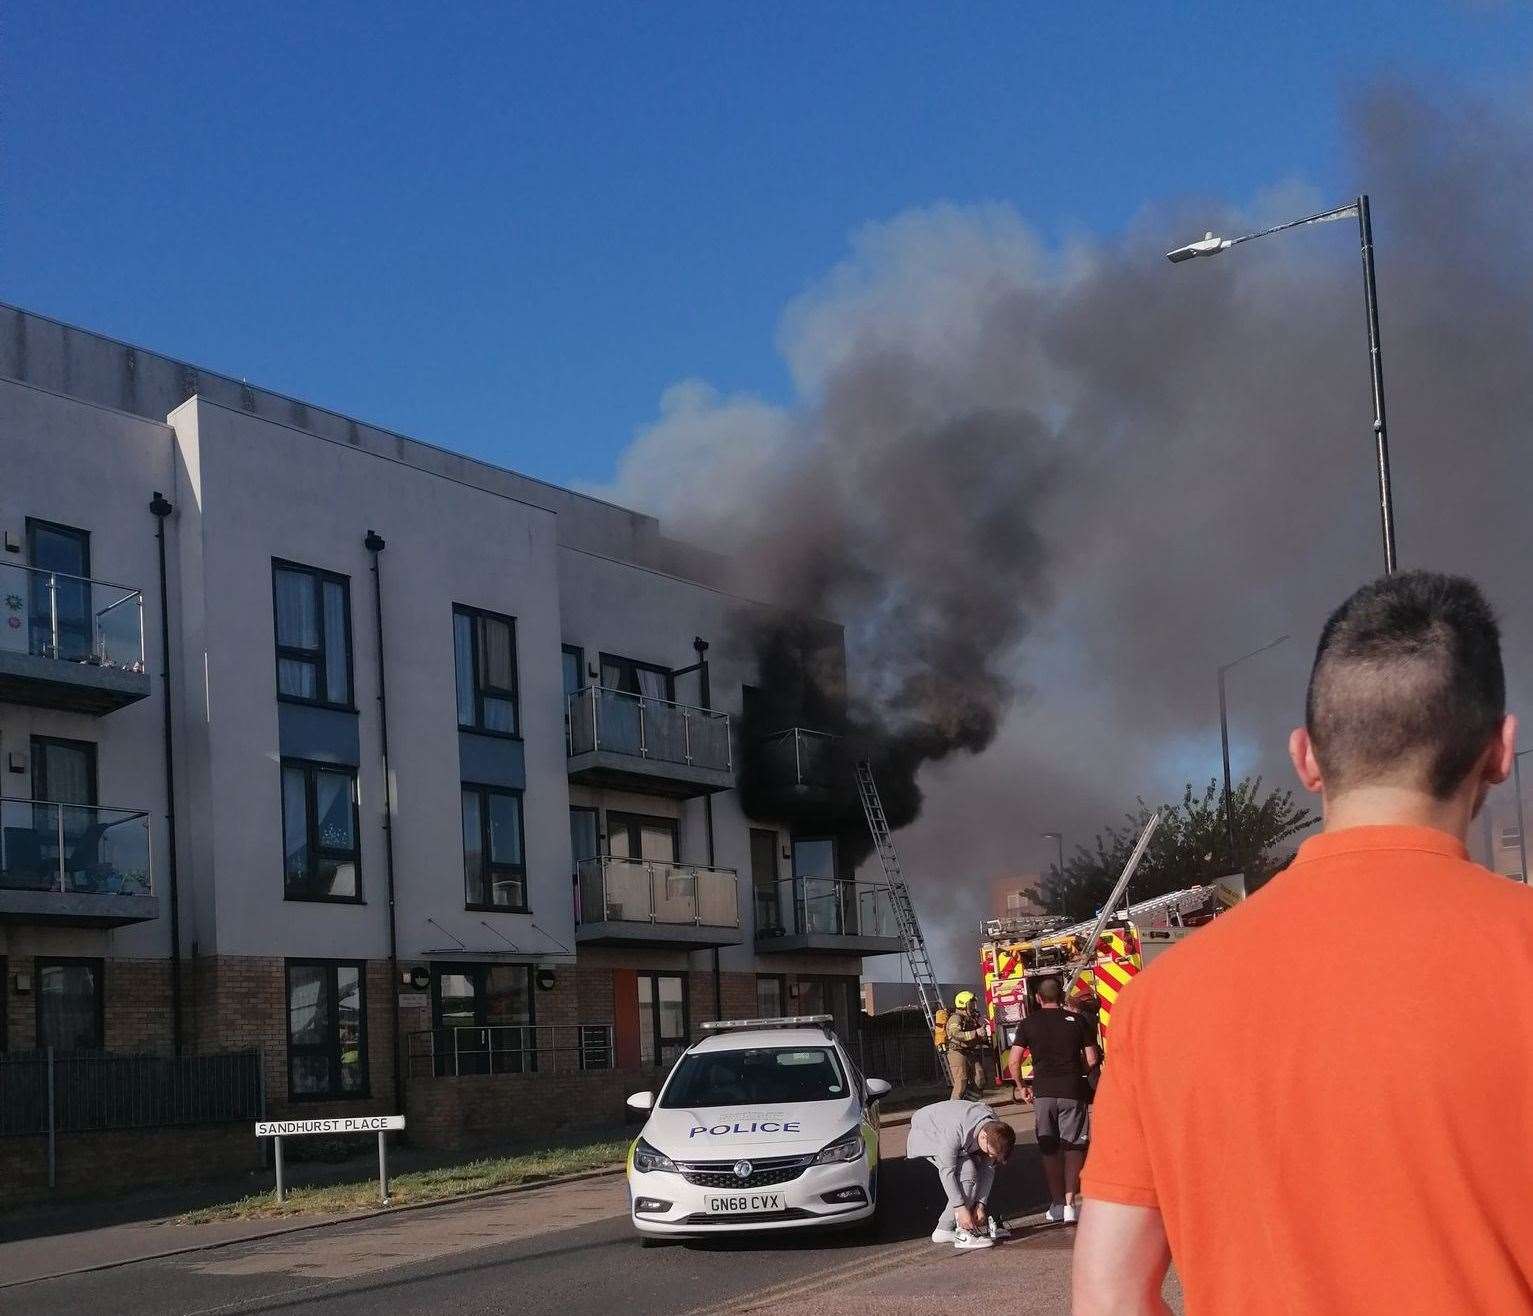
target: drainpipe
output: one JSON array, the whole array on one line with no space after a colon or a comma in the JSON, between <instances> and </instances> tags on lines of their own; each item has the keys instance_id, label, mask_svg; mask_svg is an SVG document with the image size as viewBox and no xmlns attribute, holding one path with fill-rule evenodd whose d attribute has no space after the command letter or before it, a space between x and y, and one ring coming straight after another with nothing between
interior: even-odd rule
<instances>
[{"instance_id":1,"label":"drainpipe","mask_svg":"<svg viewBox=\"0 0 1533 1316\"><path fill-rule=\"evenodd\" d=\"M173 506L160 491L155 491L148 510L156 517L162 651L162 707L164 772L165 776L170 924L172 944L170 962L172 1009L173 1051L177 1057L183 1053L183 1039L177 837L175 814L175 788L173 758L170 634L168 620L168 592L165 538L165 520L173 512Z\"/></svg>"},{"instance_id":2,"label":"drainpipe","mask_svg":"<svg viewBox=\"0 0 1533 1316\"><path fill-rule=\"evenodd\" d=\"M710 645L699 636L694 638L693 646L698 656L698 665L701 708L711 711L711 689L709 663L705 655ZM705 823L708 863L710 870L716 866L713 802L711 793L704 797ZM723 1019L722 1000L720 954L719 948L715 946L712 950L712 964L714 983L714 1013L716 1019Z\"/></svg>"},{"instance_id":3,"label":"drainpipe","mask_svg":"<svg viewBox=\"0 0 1533 1316\"><path fill-rule=\"evenodd\" d=\"M385 789L383 823L385 843L389 934L389 964L394 1108L397 1113L404 1112L404 1084L401 1066L399 993L400 975L398 956L395 872L392 827L392 792L386 695L380 553L387 542L370 527L364 539L364 545L371 555L375 608L378 697L381 732L382 763Z\"/></svg>"}]
</instances>

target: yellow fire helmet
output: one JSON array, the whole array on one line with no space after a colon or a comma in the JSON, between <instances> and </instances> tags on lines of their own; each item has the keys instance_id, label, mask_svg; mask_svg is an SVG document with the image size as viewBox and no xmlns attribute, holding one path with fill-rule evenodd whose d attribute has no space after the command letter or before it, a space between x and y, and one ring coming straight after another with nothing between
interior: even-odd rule
<instances>
[{"instance_id":1,"label":"yellow fire helmet","mask_svg":"<svg viewBox=\"0 0 1533 1316\"><path fill-rule=\"evenodd\" d=\"M955 996L954 1001L955 1007L961 1009L965 1008L973 1003L975 997L973 992L965 990L960 992Z\"/></svg>"}]
</instances>

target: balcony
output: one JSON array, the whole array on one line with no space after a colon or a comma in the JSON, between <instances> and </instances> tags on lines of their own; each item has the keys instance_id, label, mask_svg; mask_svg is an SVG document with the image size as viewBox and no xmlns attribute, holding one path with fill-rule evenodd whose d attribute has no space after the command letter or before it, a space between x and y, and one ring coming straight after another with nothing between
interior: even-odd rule
<instances>
[{"instance_id":1,"label":"balcony","mask_svg":"<svg viewBox=\"0 0 1533 1316\"><path fill-rule=\"evenodd\" d=\"M902 946L887 886L849 880L802 877L782 880L769 887L758 887L755 892L755 948L758 954L798 952L818 952L869 955L901 952Z\"/></svg>"},{"instance_id":2,"label":"balcony","mask_svg":"<svg viewBox=\"0 0 1533 1316\"><path fill-rule=\"evenodd\" d=\"M854 796L849 780L844 791L837 790L837 736L795 726L759 740L751 747L748 780L749 799L747 810L752 816L805 818L825 814Z\"/></svg>"},{"instance_id":3,"label":"balcony","mask_svg":"<svg viewBox=\"0 0 1533 1316\"><path fill-rule=\"evenodd\" d=\"M151 691L144 650L142 595L138 589L7 563L0 564L0 701L84 713L98 717L147 697Z\"/></svg>"},{"instance_id":4,"label":"balcony","mask_svg":"<svg viewBox=\"0 0 1533 1316\"><path fill-rule=\"evenodd\" d=\"M729 719L726 714L593 685L567 697L569 768L571 782L685 799L733 788L734 774Z\"/></svg>"},{"instance_id":5,"label":"balcony","mask_svg":"<svg viewBox=\"0 0 1533 1316\"><path fill-rule=\"evenodd\" d=\"M741 944L738 875L732 870L673 863L604 857L582 861L578 866L580 920L576 932L577 943L592 945L665 947L689 949Z\"/></svg>"},{"instance_id":6,"label":"balcony","mask_svg":"<svg viewBox=\"0 0 1533 1316\"><path fill-rule=\"evenodd\" d=\"M0 921L110 927L151 920L158 916L158 898L153 892L151 836L147 812L0 797Z\"/></svg>"}]
</instances>

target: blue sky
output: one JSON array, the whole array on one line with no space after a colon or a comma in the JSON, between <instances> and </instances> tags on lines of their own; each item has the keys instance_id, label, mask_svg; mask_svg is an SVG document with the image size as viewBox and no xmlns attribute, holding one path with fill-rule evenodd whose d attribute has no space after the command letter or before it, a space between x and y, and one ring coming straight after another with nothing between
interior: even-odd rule
<instances>
[{"instance_id":1,"label":"blue sky","mask_svg":"<svg viewBox=\"0 0 1533 1316\"><path fill-rule=\"evenodd\" d=\"M1119 229L1148 201L1182 192L1235 201L1290 178L1348 195L1342 119L1346 92L1376 72L1494 86L1527 76L1533 8L1518 4L1291 3L1287 4L763 4L487 5L43 3L15 0L3 31L0 297L560 482L601 481L667 385L688 376L782 400L791 388L773 340L783 304L841 258L859 225L936 201L1008 200L1049 238Z\"/></svg>"}]
</instances>

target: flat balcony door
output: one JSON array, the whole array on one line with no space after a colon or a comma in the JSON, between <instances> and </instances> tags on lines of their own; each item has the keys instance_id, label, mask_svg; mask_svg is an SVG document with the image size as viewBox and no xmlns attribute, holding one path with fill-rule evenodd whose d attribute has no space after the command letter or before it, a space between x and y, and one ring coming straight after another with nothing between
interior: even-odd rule
<instances>
[{"instance_id":1,"label":"flat balcony door","mask_svg":"<svg viewBox=\"0 0 1533 1316\"><path fill-rule=\"evenodd\" d=\"M29 609L30 646L32 654L46 654L67 661L84 661L93 653L90 586L86 577L90 575L89 532L51 523L28 520L27 529L29 563L36 569L31 575ZM43 573L60 573L56 578Z\"/></svg>"}]
</instances>

